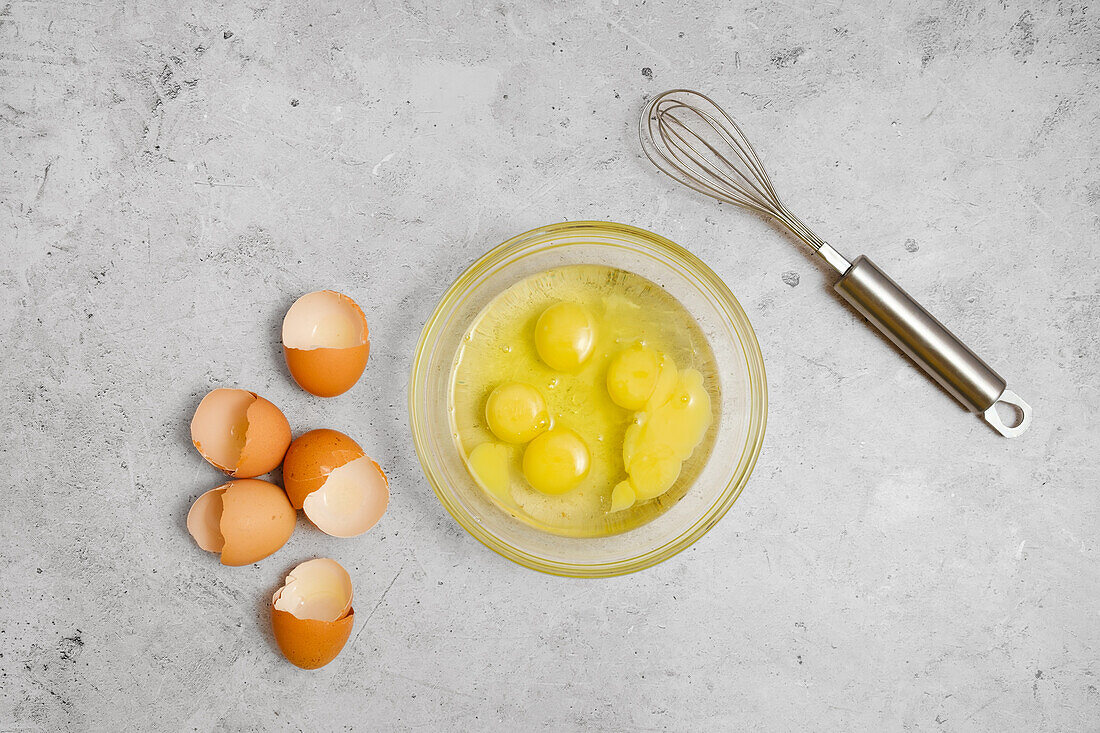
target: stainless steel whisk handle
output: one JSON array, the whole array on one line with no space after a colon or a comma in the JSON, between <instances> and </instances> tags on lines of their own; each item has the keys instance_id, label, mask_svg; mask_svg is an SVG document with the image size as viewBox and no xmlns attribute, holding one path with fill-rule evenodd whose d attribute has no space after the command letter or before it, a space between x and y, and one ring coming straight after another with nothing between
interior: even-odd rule
<instances>
[{"instance_id":1,"label":"stainless steel whisk handle","mask_svg":"<svg viewBox=\"0 0 1100 733\"><path fill-rule=\"evenodd\" d=\"M1006 437L1015 437L1027 430L1032 412L1029 405L1008 389L1005 380L926 310L867 257L858 256L834 287L852 306L971 412L980 413L989 424ZM1003 421L996 408L997 402L1006 403L1018 411L1019 422L1011 426Z\"/></svg>"}]
</instances>

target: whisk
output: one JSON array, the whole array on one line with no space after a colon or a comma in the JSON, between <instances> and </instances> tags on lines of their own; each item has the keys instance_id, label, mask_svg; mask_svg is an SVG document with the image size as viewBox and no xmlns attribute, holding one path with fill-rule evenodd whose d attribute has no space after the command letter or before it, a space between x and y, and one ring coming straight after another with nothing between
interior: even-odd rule
<instances>
[{"instance_id":1,"label":"whisk","mask_svg":"<svg viewBox=\"0 0 1100 733\"><path fill-rule=\"evenodd\" d=\"M805 244L841 276L833 287L861 314L971 412L978 413L1003 436L1016 438L1030 426L1031 407L1007 387L1006 381L921 306L869 259L862 255L850 261L813 232L781 202L757 154L739 125L709 97L691 90L677 89L659 94L647 104L640 119L639 132L643 150L656 167L671 178L703 194L774 219ZM999 403L1009 406L1016 419L1007 423L996 409Z\"/></svg>"}]
</instances>

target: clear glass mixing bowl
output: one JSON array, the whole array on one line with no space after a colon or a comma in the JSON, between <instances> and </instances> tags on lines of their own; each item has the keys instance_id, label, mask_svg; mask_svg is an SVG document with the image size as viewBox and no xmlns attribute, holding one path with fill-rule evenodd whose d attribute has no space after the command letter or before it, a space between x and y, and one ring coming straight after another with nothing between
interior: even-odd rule
<instances>
[{"instance_id":1,"label":"clear glass mixing bowl","mask_svg":"<svg viewBox=\"0 0 1100 733\"><path fill-rule=\"evenodd\" d=\"M605 577L637 571L664 560L687 547L709 530L731 507L749 478L760 450L766 425L767 395L764 365L756 337L742 308L722 280L695 256L667 239L635 227L608 222L584 221L549 225L516 236L487 253L467 269L448 290L425 325L414 358L409 389L410 420L417 453L427 479L445 508L472 536L496 552L527 567L544 572L575 577ZM628 532L600 538L570 538L537 530L518 520L492 502L470 476L452 436L448 416L450 374L460 342L475 317L496 295L525 277L550 269L573 264L600 264L631 271L662 286L694 316L714 351L721 379L721 405L713 451L691 487L677 503L649 523Z\"/></svg>"}]
</instances>

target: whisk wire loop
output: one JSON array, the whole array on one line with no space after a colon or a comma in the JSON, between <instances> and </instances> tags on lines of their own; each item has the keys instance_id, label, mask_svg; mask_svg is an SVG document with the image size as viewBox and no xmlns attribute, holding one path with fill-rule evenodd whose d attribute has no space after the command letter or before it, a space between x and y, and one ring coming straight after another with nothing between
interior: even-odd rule
<instances>
[{"instance_id":1,"label":"whisk wire loop","mask_svg":"<svg viewBox=\"0 0 1100 733\"><path fill-rule=\"evenodd\" d=\"M662 173L698 192L716 199L775 219L839 271L844 272L850 263L815 234L781 202L759 157L740 126L720 107L707 96L694 91L680 89L669 91L655 97L647 106L640 121L639 134L645 154Z\"/></svg>"},{"instance_id":2,"label":"whisk wire loop","mask_svg":"<svg viewBox=\"0 0 1100 733\"><path fill-rule=\"evenodd\" d=\"M665 109L657 119L658 128L665 140L673 140L677 148L693 165L697 176L701 176L701 183L719 195L720 199L763 213L768 213L767 204L775 205L774 192L769 193L766 186L760 187L754 180L728 161L716 147L694 130L678 116ZM702 152L692 144L692 140L706 148L715 159L724 163L724 169L711 164ZM704 176L709 174L725 187L708 185ZM737 145L736 140L725 137L725 133L716 127L724 140L732 147ZM713 124L713 119L706 115L702 116ZM759 203L762 198L766 204ZM730 172L738 177L733 178Z\"/></svg>"}]
</instances>

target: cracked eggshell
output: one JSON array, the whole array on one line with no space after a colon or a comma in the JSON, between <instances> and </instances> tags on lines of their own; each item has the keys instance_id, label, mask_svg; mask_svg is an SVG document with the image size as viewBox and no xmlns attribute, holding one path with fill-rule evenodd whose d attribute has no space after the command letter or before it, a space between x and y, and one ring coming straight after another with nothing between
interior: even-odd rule
<instances>
[{"instance_id":1,"label":"cracked eggshell","mask_svg":"<svg viewBox=\"0 0 1100 733\"><path fill-rule=\"evenodd\" d=\"M334 291L326 290L307 294L298 299L287 312L283 323L282 338L287 366L293 378L306 391L321 397L332 397L346 392L358 381L367 364L370 348L368 324L362 311L352 298Z\"/></svg>"},{"instance_id":2,"label":"cracked eggshell","mask_svg":"<svg viewBox=\"0 0 1100 733\"><path fill-rule=\"evenodd\" d=\"M293 665L310 670L320 668L335 659L347 642L354 624L354 612L352 608L353 592L350 576L336 561L326 558L318 558L300 564L289 573L283 586L274 593L271 606L272 627L277 644L284 655Z\"/></svg>"},{"instance_id":3,"label":"cracked eggshell","mask_svg":"<svg viewBox=\"0 0 1100 733\"><path fill-rule=\"evenodd\" d=\"M202 549L220 554L222 565L241 566L256 562L272 554L285 544L293 532L296 520L296 513L281 487L259 479L239 479L204 493L194 503L186 518L188 531Z\"/></svg>"},{"instance_id":4,"label":"cracked eggshell","mask_svg":"<svg viewBox=\"0 0 1100 733\"><path fill-rule=\"evenodd\" d=\"M220 470L236 478L250 478L264 474L279 466L291 441L291 430L286 417L274 404L253 392L241 389L218 388L206 395L199 404L191 422L191 434L193 443L203 458Z\"/></svg>"},{"instance_id":5,"label":"cracked eggshell","mask_svg":"<svg viewBox=\"0 0 1100 733\"><path fill-rule=\"evenodd\" d=\"M339 431L328 429L315 429L300 436L292 442L284 458L283 477L287 495L295 509L302 508L305 497L323 485L331 471L365 455L361 447L352 439Z\"/></svg>"},{"instance_id":6,"label":"cracked eggshell","mask_svg":"<svg viewBox=\"0 0 1100 733\"><path fill-rule=\"evenodd\" d=\"M351 537L364 533L376 524L386 511L389 497L388 480L379 465L365 454L361 447L345 434L328 428L308 432L295 440L287 452L283 467L284 482L292 505L303 510L312 523L325 533L339 537Z\"/></svg>"}]
</instances>

